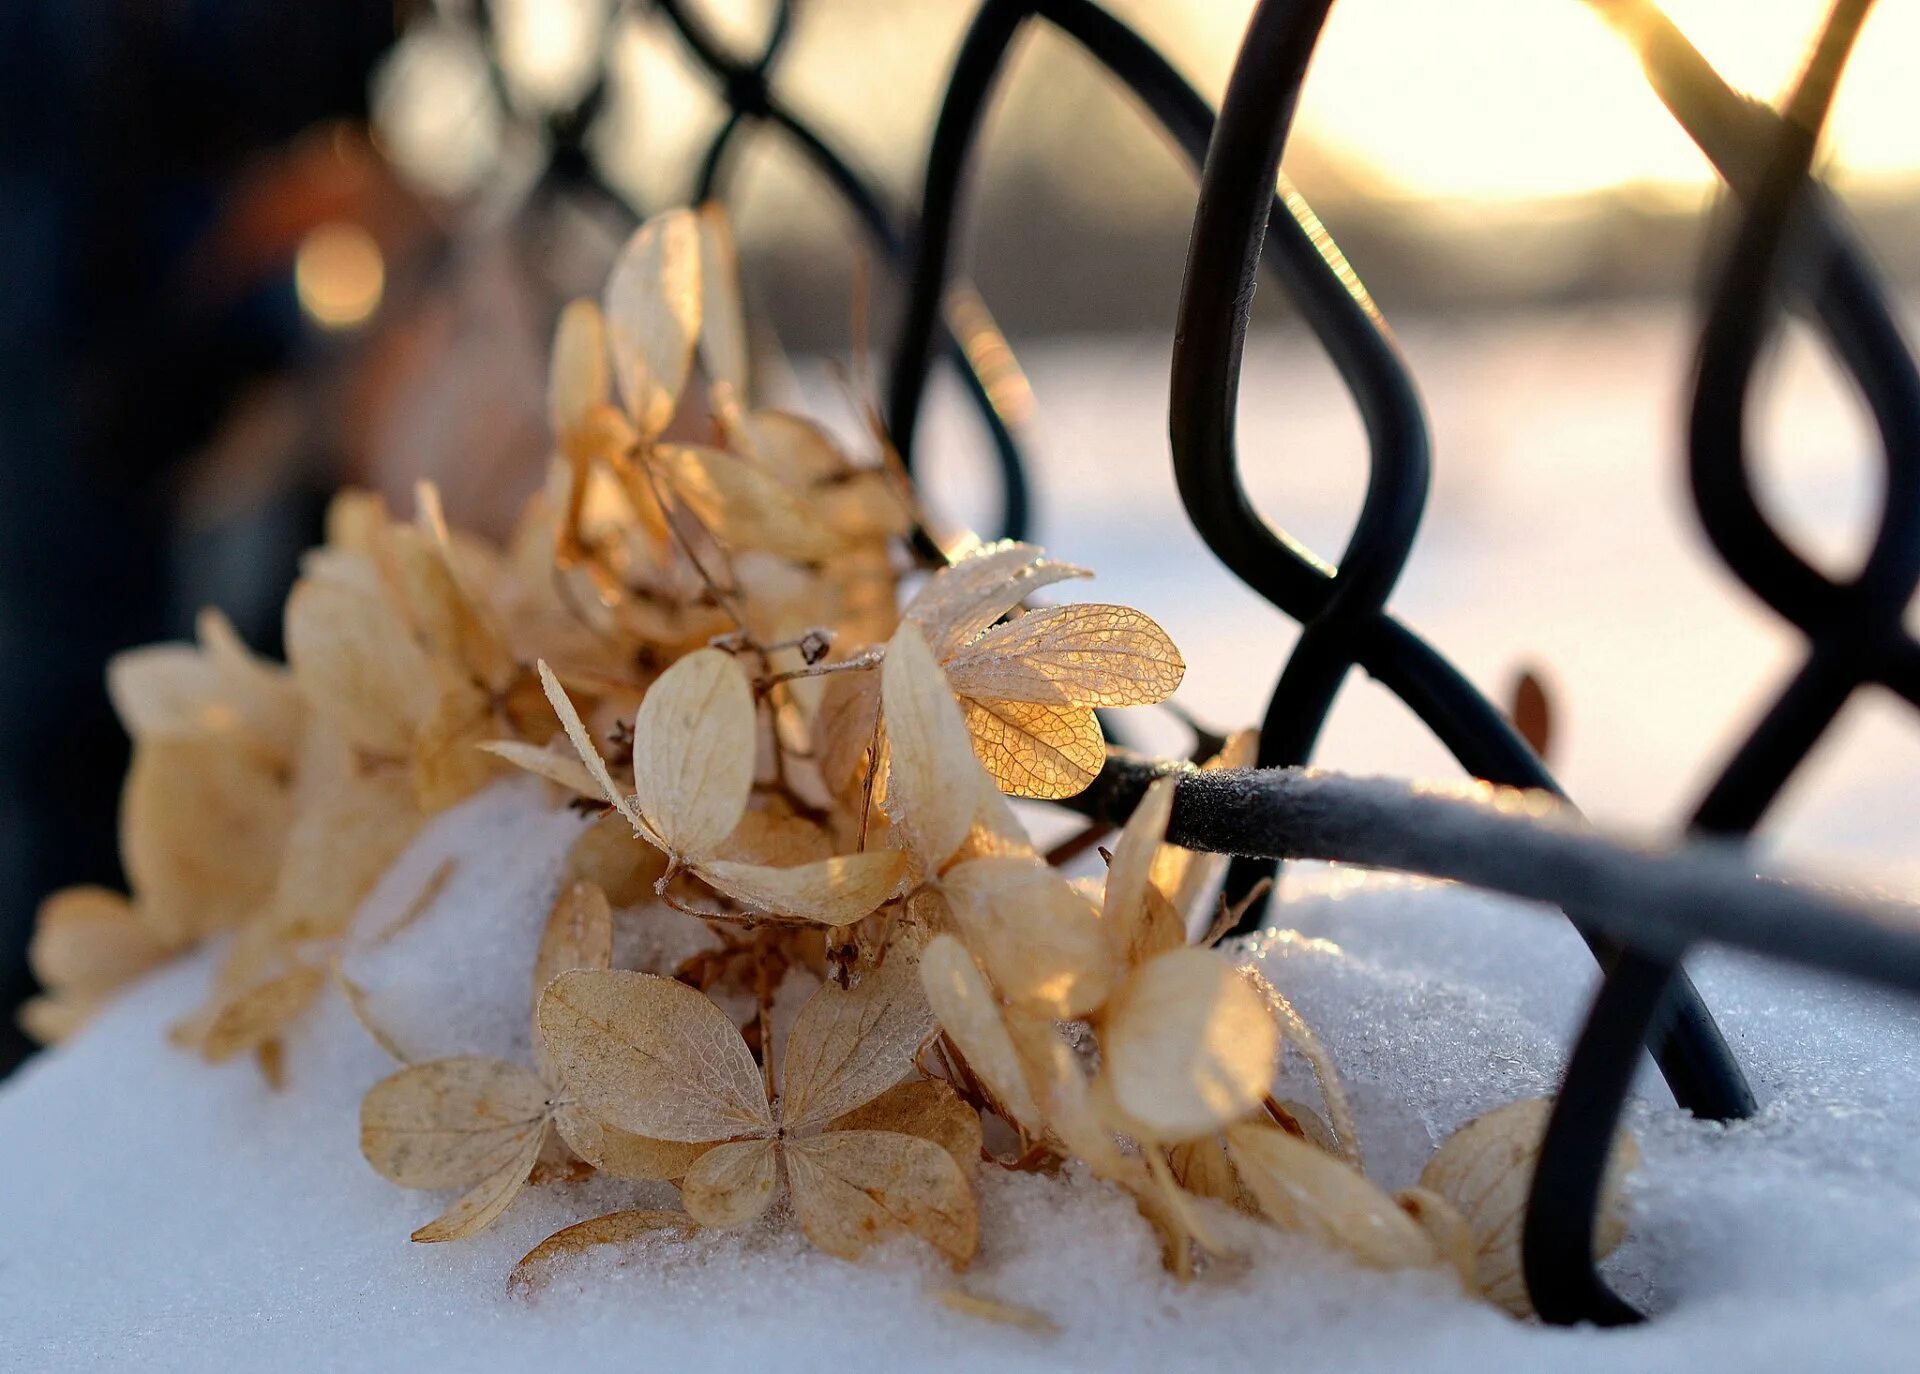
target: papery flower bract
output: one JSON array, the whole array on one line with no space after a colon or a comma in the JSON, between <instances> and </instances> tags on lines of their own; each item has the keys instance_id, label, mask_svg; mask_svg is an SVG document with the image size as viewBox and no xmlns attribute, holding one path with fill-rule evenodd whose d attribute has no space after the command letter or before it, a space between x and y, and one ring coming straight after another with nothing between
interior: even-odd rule
<instances>
[{"instance_id":1,"label":"papery flower bract","mask_svg":"<svg viewBox=\"0 0 1920 1374\"><path fill-rule=\"evenodd\" d=\"M456 1057L403 1066L368 1092L361 1108L361 1151L378 1173L405 1188L466 1188L447 1212L412 1233L415 1241L434 1242L463 1238L492 1223L525 1187L556 1132L584 1162L622 1178L676 1178L693 1156L672 1144L640 1139L597 1122L566 1097L534 1019L535 1070L496 1058ZM563 889L550 910L533 970L535 1012L541 990L565 972L608 968L612 946L611 914L605 895L588 883L575 883Z\"/></svg>"},{"instance_id":2,"label":"papery flower bract","mask_svg":"<svg viewBox=\"0 0 1920 1374\"><path fill-rule=\"evenodd\" d=\"M905 867L900 855L887 851L846 854L792 867L779 867L722 858L723 846L747 813L755 763L756 720L751 690L737 663L725 652L704 648L681 659L655 682L643 699L633 725L635 793L631 800L613 777L565 691L543 662L542 680L567 735L604 796L631 824L636 834L669 856L664 884L678 866L690 869L716 890L773 915L841 926L863 918L890 895Z\"/></svg>"},{"instance_id":3,"label":"papery flower bract","mask_svg":"<svg viewBox=\"0 0 1920 1374\"><path fill-rule=\"evenodd\" d=\"M946 673L976 754L1001 789L1016 796L1051 800L1074 795L1091 783L1105 759L1105 742L1094 712L1096 707L1149 704L1169 697L1184 675L1184 662L1165 632L1146 615L1122 606L1077 604L1024 613L999 626L994 623L1036 590L1064 579L1091 575L1081 568L1049 561L1032 545L1007 543L984 547L935 574L903 611L903 620L915 626ZM829 781L841 781L859 766L873 719L873 684L847 677L829 687L828 719L838 724L827 744Z\"/></svg>"},{"instance_id":4,"label":"papery flower bract","mask_svg":"<svg viewBox=\"0 0 1920 1374\"><path fill-rule=\"evenodd\" d=\"M770 1205L784 1166L797 1219L807 1237L826 1252L850 1259L890 1236L909 1231L927 1241L957 1266L970 1261L979 1240L977 1212L966 1172L979 1150L978 1120L944 1085L901 1083L932 1023L904 955L873 970L850 992L828 984L810 997L787 1036L776 1108L744 1040L724 1013L704 995L673 980L638 972L572 973L555 980L540 1000L539 1027L569 1092L595 1117L628 1132L704 1147L682 1181L682 1200L696 1222L723 1230L751 1222Z\"/></svg>"},{"instance_id":5,"label":"papery flower bract","mask_svg":"<svg viewBox=\"0 0 1920 1374\"><path fill-rule=\"evenodd\" d=\"M1525 1282L1521 1247L1528 1200L1540 1148L1553 1106L1552 1099L1536 1098L1507 1103L1466 1122L1444 1141L1420 1174L1420 1186L1455 1205L1471 1233L1477 1285L1488 1299L1521 1317L1534 1312ZM1626 1230L1621 1213L1621 1192L1625 1178L1639 1163L1639 1150L1631 1134L1621 1130L1613 1142L1602 1184L1594 1240L1596 1260L1620 1245Z\"/></svg>"}]
</instances>

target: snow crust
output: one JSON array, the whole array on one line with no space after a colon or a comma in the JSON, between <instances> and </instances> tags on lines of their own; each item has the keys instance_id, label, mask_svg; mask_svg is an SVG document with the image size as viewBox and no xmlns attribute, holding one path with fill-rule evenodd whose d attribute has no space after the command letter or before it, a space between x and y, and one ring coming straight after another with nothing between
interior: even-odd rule
<instances>
[{"instance_id":1,"label":"snow crust","mask_svg":"<svg viewBox=\"0 0 1920 1374\"><path fill-rule=\"evenodd\" d=\"M619 1206L670 1204L670 1189L605 1180L529 1191L494 1229L469 1242L423 1247L406 1238L446 1200L396 1189L373 1174L357 1153L357 1102L392 1066L331 995L289 1044L290 1090L275 1095L246 1063L211 1070L164 1043L164 1027L200 997L210 971L202 958L172 967L135 989L73 1043L41 1058L0 1093L0 1369L539 1368L928 1369L1809 1369L1882 1367L1920 1339L1920 1161L1915 1154L1920 1026L1897 998L1752 962L1703 959L1697 973L1768 1105L1758 1121L1724 1128L1682 1118L1651 1078L1633 1116L1646 1159L1631 1185L1632 1237L1608 1267L1626 1294L1661 1314L1645 1328L1619 1332L1544 1330L1460 1299L1442 1274L1371 1274L1305 1242L1276 1234L1253 1265L1216 1269L1184 1287L1161 1272L1155 1242L1124 1199L1085 1178L982 1175L983 1253L960 1287L1045 1311L1062 1329L1049 1338L949 1312L929 1295L956 1282L924 1251L904 1243L859 1266L816 1255L778 1217L744 1234L656 1242L573 1265L533 1301L507 1295L505 1277L518 1256L559 1226ZM1352 1089L1372 1172L1390 1188L1408 1183L1444 1133L1483 1108L1550 1088L1592 979L1590 958L1557 915L1438 885L1322 869L1295 874L1284 928L1248 949L1328 1039ZM576 821L527 781L500 785L433 822L370 898L356 930L377 930L397 917L447 856L459 864L431 908L385 947L346 956L376 1012L410 1053L526 1053L524 975Z\"/></svg>"}]
</instances>

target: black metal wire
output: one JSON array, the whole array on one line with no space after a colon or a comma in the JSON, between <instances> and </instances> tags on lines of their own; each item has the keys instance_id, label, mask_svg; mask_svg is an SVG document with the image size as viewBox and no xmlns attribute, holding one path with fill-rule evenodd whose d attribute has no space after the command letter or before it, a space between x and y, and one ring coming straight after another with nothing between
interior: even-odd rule
<instances>
[{"instance_id":1,"label":"black metal wire","mask_svg":"<svg viewBox=\"0 0 1920 1374\"><path fill-rule=\"evenodd\" d=\"M1830 89L1817 86L1827 62L1836 76L1869 5L1842 0L1833 9L1795 104L1813 87L1813 111L1788 109L1785 118L1735 97L1665 18L1644 3L1612 6L1613 16L1639 49L1652 82L1748 206L1701 335L1689 426L1691 484L1701 520L1716 547L1752 590L1809 637L1808 657L1729 761L1693 814L1696 833L1737 836L1753 829L1859 685L1876 680L1892 685L1904 653L1915 647L1901 620L1920 580L1920 378L1872 274L1809 175ZM1802 238L1800 259L1818 265L1787 280L1805 294L1837 357L1859 382L1881 436L1888 483L1879 528L1860 573L1838 584L1795 554L1758 508L1748 460L1747 410L1755 367L1778 317L1777 287L1793 230ZM1591 1264L1591 1231L1567 1223L1596 1213L1607 1154L1631 1080L1637 1042L1660 1017L1677 960L1635 955L1611 972L1581 1032L1554 1109L1532 1186L1523 1244L1523 1270L1537 1309L1550 1321L1622 1322L1639 1315L1610 1290Z\"/></svg>"}]
</instances>

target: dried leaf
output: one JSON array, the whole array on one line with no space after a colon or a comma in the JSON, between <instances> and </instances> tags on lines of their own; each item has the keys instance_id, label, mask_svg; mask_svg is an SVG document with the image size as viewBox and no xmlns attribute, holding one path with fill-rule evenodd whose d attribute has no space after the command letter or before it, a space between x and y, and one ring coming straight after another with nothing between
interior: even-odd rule
<instances>
[{"instance_id":1,"label":"dried leaf","mask_svg":"<svg viewBox=\"0 0 1920 1374\"><path fill-rule=\"evenodd\" d=\"M781 1078L783 1123L788 1132L810 1130L873 1099L908 1074L916 1051L933 1030L933 1016L909 960L897 956L868 973L853 990L843 990L829 981L805 1003L788 1035Z\"/></svg>"},{"instance_id":2,"label":"dried leaf","mask_svg":"<svg viewBox=\"0 0 1920 1374\"><path fill-rule=\"evenodd\" d=\"M635 1134L665 1140L696 1142L772 1133L773 1124L759 1070L732 1021L706 996L674 980L637 972L616 970L567 972L549 984L540 999L537 1024L567 1089L600 1121Z\"/></svg>"},{"instance_id":3,"label":"dried leaf","mask_svg":"<svg viewBox=\"0 0 1920 1374\"><path fill-rule=\"evenodd\" d=\"M990 1091L1002 1113L1036 1134L1044 1120L1028 1086L1025 1071L992 988L965 947L951 934L936 935L922 950L919 965L921 980L932 1011L976 1078Z\"/></svg>"},{"instance_id":4,"label":"dried leaf","mask_svg":"<svg viewBox=\"0 0 1920 1374\"><path fill-rule=\"evenodd\" d=\"M629 822L616 812L606 814L585 828L569 848L563 872L567 880L592 882L604 892L611 906L619 910L653 898L657 881L665 874L666 858L658 848L636 837Z\"/></svg>"},{"instance_id":5,"label":"dried leaf","mask_svg":"<svg viewBox=\"0 0 1920 1374\"><path fill-rule=\"evenodd\" d=\"M844 1259L856 1259L872 1246L904 1232L920 1236L958 1268L969 1263L978 1247L978 1211L965 1175L946 1150L931 1141L888 1131L843 1131L787 1143L785 1151L795 1214L803 1231L819 1249Z\"/></svg>"},{"instance_id":6,"label":"dried leaf","mask_svg":"<svg viewBox=\"0 0 1920 1374\"><path fill-rule=\"evenodd\" d=\"M1478 1295L1477 1259L1472 1232L1464 1218L1448 1199L1424 1188L1416 1187L1402 1190L1394 1195L1396 1203L1425 1231L1443 1260L1455 1268L1465 1293Z\"/></svg>"},{"instance_id":7,"label":"dried leaf","mask_svg":"<svg viewBox=\"0 0 1920 1374\"><path fill-rule=\"evenodd\" d=\"M285 636L289 661L304 696L319 715L327 719L356 747L379 757L398 759L410 756L415 735L435 707L437 696L431 664L400 615L375 592L334 579L308 576L296 583L285 610Z\"/></svg>"},{"instance_id":8,"label":"dried leaf","mask_svg":"<svg viewBox=\"0 0 1920 1374\"><path fill-rule=\"evenodd\" d=\"M1176 647L1157 623L1139 611L1114 605L1074 604L1026 614L987 630L946 663L954 689L963 696L1038 703L1072 702L1085 706L1120 707L1157 703L1174 693L1184 674L1185 664Z\"/></svg>"},{"instance_id":9,"label":"dried leaf","mask_svg":"<svg viewBox=\"0 0 1920 1374\"><path fill-rule=\"evenodd\" d=\"M703 1226L719 1230L735 1229L756 1220L771 1203L777 1186L778 1147L771 1140L753 1139L718 1145L701 1155L682 1180L682 1199L689 1215Z\"/></svg>"},{"instance_id":10,"label":"dried leaf","mask_svg":"<svg viewBox=\"0 0 1920 1374\"><path fill-rule=\"evenodd\" d=\"M1368 1179L1347 1164L1271 1125L1245 1124L1227 1129L1228 1150L1238 1173L1269 1221L1341 1248L1373 1268L1427 1267L1440 1258L1426 1232Z\"/></svg>"},{"instance_id":11,"label":"dried leaf","mask_svg":"<svg viewBox=\"0 0 1920 1374\"><path fill-rule=\"evenodd\" d=\"M125 897L102 887L84 886L63 889L46 898L38 908L27 960L36 978L47 987L69 992L97 994L112 991L168 958L171 946L148 930Z\"/></svg>"},{"instance_id":12,"label":"dried leaf","mask_svg":"<svg viewBox=\"0 0 1920 1374\"><path fill-rule=\"evenodd\" d=\"M515 1266L508 1279L508 1292L527 1298L552 1281L557 1270L588 1251L605 1246L625 1245L654 1237L681 1241L691 1238L699 1226L683 1213L661 1210L627 1210L605 1214L561 1229L533 1248Z\"/></svg>"},{"instance_id":13,"label":"dried leaf","mask_svg":"<svg viewBox=\"0 0 1920 1374\"><path fill-rule=\"evenodd\" d=\"M720 891L757 910L832 926L844 926L864 918L889 898L907 869L903 854L882 850L838 856L788 869L718 860L702 860L695 866L700 875Z\"/></svg>"},{"instance_id":14,"label":"dried leaf","mask_svg":"<svg viewBox=\"0 0 1920 1374\"><path fill-rule=\"evenodd\" d=\"M564 1103L555 1110L555 1124L562 1138L583 1161L612 1176L632 1180L667 1180L683 1178L694 1162L712 1146L705 1142L661 1141L604 1125L591 1117L579 1104Z\"/></svg>"},{"instance_id":15,"label":"dried leaf","mask_svg":"<svg viewBox=\"0 0 1920 1374\"><path fill-rule=\"evenodd\" d=\"M136 746L121 800L120 832L123 863L151 928L165 940L183 942L236 924L264 904L272 892L280 864L280 851L293 816L293 796L282 773L251 755L237 739L217 735L152 738Z\"/></svg>"},{"instance_id":16,"label":"dried leaf","mask_svg":"<svg viewBox=\"0 0 1920 1374\"><path fill-rule=\"evenodd\" d=\"M421 1189L467 1187L500 1171L528 1151L521 1179L532 1169L547 1115L549 1091L535 1073L507 1061L461 1056L406 1066L374 1086L361 1102L360 1149L377 1173L403 1187Z\"/></svg>"},{"instance_id":17,"label":"dried leaf","mask_svg":"<svg viewBox=\"0 0 1920 1374\"><path fill-rule=\"evenodd\" d=\"M606 895L593 883L577 881L564 886L550 909L536 957L533 975L533 991L535 999L555 977L570 970L604 970L611 966L613 936L611 910Z\"/></svg>"},{"instance_id":18,"label":"dried leaf","mask_svg":"<svg viewBox=\"0 0 1920 1374\"><path fill-rule=\"evenodd\" d=\"M710 201L700 206L697 212L700 260L701 313L698 351L715 398L715 411L723 413L746 404L749 358L745 313L740 294L737 253L725 209L719 201Z\"/></svg>"},{"instance_id":19,"label":"dried leaf","mask_svg":"<svg viewBox=\"0 0 1920 1374\"><path fill-rule=\"evenodd\" d=\"M1086 569L1048 561L1040 549L1022 543L1005 542L984 546L935 574L909 605L903 615L921 629L937 659L946 659L1026 597L1045 586L1065 579L1092 576Z\"/></svg>"},{"instance_id":20,"label":"dried leaf","mask_svg":"<svg viewBox=\"0 0 1920 1374\"><path fill-rule=\"evenodd\" d=\"M220 1063L276 1035L305 1010L328 978L323 968L302 965L256 985L225 1002L213 1016L200 1041L201 1054L210 1062Z\"/></svg>"},{"instance_id":21,"label":"dried leaf","mask_svg":"<svg viewBox=\"0 0 1920 1374\"><path fill-rule=\"evenodd\" d=\"M651 836L654 832L623 788L614 779L597 747L566 692L543 659L536 666L546 695L581 762L596 782L600 794L624 816L636 832Z\"/></svg>"},{"instance_id":22,"label":"dried leaf","mask_svg":"<svg viewBox=\"0 0 1920 1374\"><path fill-rule=\"evenodd\" d=\"M413 1232L410 1239L423 1244L461 1239L479 1232L504 1213L525 1186L541 1152L547 1128L543 1121L531 1133L521 1152L476 1184L439 1217Z\"/></svg>"},{"instance_id":23,"label":"dried leaf","mask_svg":"<svg viewBox=\"0 0 1920 1374\"><path fill-rule=\"evenodd\" d=\"M961 712L918 627L904 622L888 645L882 672L882 696L891 759L888 781L887 811L909 846L930 869L937 869L961 846L974 822L976 789L965 784L976 776L978 769Z\"/></svg>"},{"instance_id":24,"label":"dried leaf","mask_svg":"<svg viewBox=\"0 0 1920 1374\"><path fill-rule=\"evenodd\" d=\"M958 1097L951 1085L940 1079L923 1079L897 1084L869 1102L832 1120L826 1125L826 1132L866 1130L891 1131L929 1140L945 1149L966 1173L981 1162L983 1135L979 1114Z\"/></svg>"},{"instance_id":25,"label":"dried leaf","mask_svg":"<svg viewBox=\"0 0 1920 1374\"><path fill-rule=\"evenodd\" d=\"M602 786L577 756L561 754L547 748L515 740L481 740L475 747L508 762L519 768L563 787L579 795L598 800L603 796Z\"/></svg>"},{"instance_id":26,"label":"dried leaf","mask_svg":"<svg viewBox=\"0 0 1920 1374\"><path fill-rule=\"evenodd\" d=\"M285 839L272 898L272 920L281 937L289 941L332 939L345 932L364 898L424 823L407 781L391 772L349 773L309 798Z\"/></svg>"},{"instance_id":27,"label":"dried leaf","mask_svg":"<svg viewBox=\"0 0 1920 1374\"><path fill-rule=\"evenodd\" d=\"M1098 774L1105 760L1105 741L1092 708L1078 705L977 699L969 697L962 700L965 721L977 757L1003 790L1016 796L1042 800L1059 800L1082 792Z\"/></svg>"},{"instance_id":28,"label":"dried leaf","mask_svg":"<svg viewBox=\"0 0 1920 1374\"><path fill-rule=\"evenodd\" d=\"M1052 1318L1034 1309L968 1293L956 1288L947 1288L935 1291L932 1296L944 1306L958 1313L1048 1336L1059 1334L1060 1327Z\"/></svg>"},{"instance_id":29,"label":"dried leaf","mask_svg":"<svg viewBox=\"0 0 1920 1374\"><path fill-rule=\"evenodd\" d=\"M1115 977L1114 953L1094 907L1055 870L1031 857L1005 856L974 859L956 866L939 884L952 905L964 942L980 957L995 986L1006 1001L1067 1018L1084 1015L1104 1003Z\"/></svg>"},{"instance_id":30,"label":"dried leaf","mask_svg":"<svg viewBox=\"0 0 1920 1374\"><path fill-rule=\"evenodd\" d=\"M701 322L701 271L699 231L694 213L677 208L648 220L633 234L614 262L603 296L604 316L616 384L645 441L655 439L670 423L687 379Z\"/></svg>"},{"instance_id":31,"label":"dried leaf","mask_svg":"<svg viewBox=\"0 0 1920 1374\"><path fill-rule=\"evenodd\" d=\"M234 731L240 724L239 715L228 701L222 681L213 664L192 646L176 642L137 647L114 655L107 664L107 691L115 712L126 731L135 740L172 735L213 734Z\"/></svg>"},{"instance_id":32,"label":"dried leaf","mask_svg":"<svg viewBox=\"0 0 1920 1374\"><path fill-rule=\"evenodd\" d=\"M639 809L673 854L690 857L710 854L720 846L744 814L753 782L755 713L751 692L743 672L731 656L717 649L701 649L680 659L649 688L634 721L635 787Z\"/></svg>"},{"instance_id":33,"label":"dried leaf","mask_svg":"<svg viewBox=\"0 0 1920 1374\"><path fill-rule=\"evenodd\" d=\"M1100 1027L1106 1070L1118 1106L1161 1141L1171 1143L1211 1134L1254 1111L1266 1097L1280 1050L1279 1032L1263 1001L1224 958L1208 950L1183 948L1154 958L1128 979L1107 1008Z\"/></svg>"},{"instance_id":34,"label":"dried leaf","mask_svg":"<svg viewBox=\"0 0 1920 1374\"><path fill-rule=\"evenodd\" d=\"M715 448L686 445L662 445L655 459L671 490L721 542L736 550L757 549L802 562L823 559L834 553L841 541L800 494L739 455Z\"/></svg>"},{"instance_id":35,"label":"dried leaf","mask_svg":"<svg viewBox=\"0 0 1920 1374\"><path fill-rule=\"evenodd\" d=\"M1420 1175L1420 1187L1442 1196L1460 1211L1473 1238L1477 1286L1489 1299L1517 1315L1530 1315L1533 1308L1525 1286L1521 1250L1525 1211L1540 1146L1552 1111L1552 1099L1538 1098L1509 1103L1466 1122L1441 1145ZM1631 1135L1623 1132L1616 1138L1603 1180L1595 1238L1595 1259L1604 1256L1619 1244L1626 1232L1620 1196L1625 1177L1638 1164L1638 1148Z\"/></svg>"},{"instance_id":36,"label":"dried leaf","mask_svg":"<svg viewBox=\"0 0 1920 1374\"><path fill-rule=\"evenodd\" d=\"M589 299L575 299L564 308L557 323L549 374L548 408L551 427L558 437L576 433L586 424L593 409L606 401L610 390L606 330L598 306Z\"/></svg>"},{"instance_id":37,"label":"dried leaf","mask_svg":"<svg viewBox=\"0 0 1920 1374\"><path fill-rule=\"evenodd\" d=\"M1175 910L1151 883L1151 873L1163 840L1178 780L1170 777L1154 782L1125 826L1113 850L1103 896L1102 921L1123 965L1131 966L1185 944L1185 928Z\"/></svg>"}]
</instances>

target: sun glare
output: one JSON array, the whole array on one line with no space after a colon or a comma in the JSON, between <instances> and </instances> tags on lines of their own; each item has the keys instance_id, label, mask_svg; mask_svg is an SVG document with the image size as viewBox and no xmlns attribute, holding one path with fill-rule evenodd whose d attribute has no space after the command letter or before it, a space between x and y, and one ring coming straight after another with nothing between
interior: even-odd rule
<instances>
[{"instance_id":1,"label":"sun glare","mask_svg":"<svg viewBox=\"0 0 1920 1374\"><path fill-rule=\"evenodd\" d=\"M1371 188L1402 195L1486 200L1568 196L1634 186L1693 194L1710 180L1705 161L1647 88L1629 51L1591 8L1572 0L1351 0L1336 6L1301 108L1300 133L1326 151L1349 160ZM1920 8L1881 5L1869 21L1836 106L1828 148L1842 173L1863 177L1914 176L1920 168L1911 131L1920 120L1920 93L1908 75L1913 53L1920 50ZM1819 0L1671 0L1663 8L1734 86L1771 98L1795 75L1804 45L1826 8Z\"/></svg>"}]
</instances>

